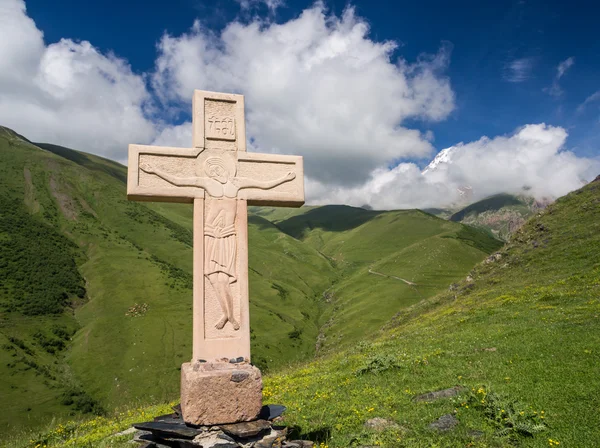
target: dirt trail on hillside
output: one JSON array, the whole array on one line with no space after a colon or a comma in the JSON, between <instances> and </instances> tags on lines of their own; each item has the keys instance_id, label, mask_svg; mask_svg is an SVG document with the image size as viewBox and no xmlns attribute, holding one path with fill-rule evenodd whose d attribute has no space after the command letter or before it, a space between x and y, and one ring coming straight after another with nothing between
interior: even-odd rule
<instances>
[{"instance_id":1,"label":"dirt trail on hillside","mask_svg":"<svg viewBox=\"0 0 600 448\"><path fill-rule=\"evenodd\" d=\"M371 274L372 274L384 277L398 280L403 282L415 290L415 292L420 296L418 297L423 297L417 288L418 284L412 282L402 278L396 276L380 273L370 269L367 271Z\"/></svg>"},{"instance_id":2,"label":"dirt trail on hillside","mask_svg":"<svg viewBox=\"0 0 600 448\"><path fill-rule=\"evenodd\" d=\"M371 274L382 276L384 277L396 279L401 281L405 283L410 286L414 286L412 287L418 286L417 284L409 281L405 279L395 276L384 274L377 272L374 271L370 269L367 271Z\"/></svg>"}]
</instances>

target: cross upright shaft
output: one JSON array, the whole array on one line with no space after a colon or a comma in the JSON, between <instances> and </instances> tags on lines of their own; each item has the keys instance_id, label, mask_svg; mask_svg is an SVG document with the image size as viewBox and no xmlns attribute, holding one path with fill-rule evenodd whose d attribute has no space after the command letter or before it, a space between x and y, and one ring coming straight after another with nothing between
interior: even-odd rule
<instances>
[{"instance_id":1,"label":"cross upright shaft","mask_svg":"<svg viewBox=\"0 0 600 448\"><path fill-rule=\"evenodd\" d=\"M250 345L248 272L247 205L300 206L304 203L303 168L302 157L267 154L246 153L246 146L243 96L195 90L193 98L193 148L174 148L134 145L129 146L128 187L128 200L183 202L193 203L193 362L203 359L209 361L241 357L250 361Z\"/></svg>"}]
</instances>

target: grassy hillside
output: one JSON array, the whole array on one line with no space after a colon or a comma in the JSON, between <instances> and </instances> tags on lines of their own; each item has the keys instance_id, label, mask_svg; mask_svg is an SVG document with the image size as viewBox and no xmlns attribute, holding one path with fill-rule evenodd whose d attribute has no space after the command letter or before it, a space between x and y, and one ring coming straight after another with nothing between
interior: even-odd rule
<instances>
[{"instance_id":1,"label":"grassy hillside","mask_svg":"<svg viewBox=\"0 0 600 448\"><path fill-rule=\"evenodd\" d=\"M600 438L596 411L600 402L600 183L595 182L563 198L529 221L498 254L475 268L468 279L457 283L445 292L398 313L377 342L361 344L345 352L269 378L264 392L269 401L291 405L286 423L300 427L302 432L328 437L328 446L369 445L429 447L479 446L484 447L522 446L531 447L563 446L594 447ZM456 397L416 403L412 400L415 395L455 386L463 386L465 391ZM445 414L454 414L461 423L450 433L439 433L428 429L428 424ZM371 417L388 418L398 425L380 433L365 429L362 424Z\"/></svg>"},{"instance_id":2,"label":"grassy hillside","mask_svg":"<svg viewBox=\"0 0 600 448\"><path fill-rule=\"evenodd\" d=\"M167 400L178 396L180 364L191 357L191 268L192 262L191 207L178 204L143 204L126 201L125 190L126 169L115 162L54 145L35 145L4 127L0 133L0 239L3 243L0 258L2 317L0 321L0 374L5 379L0 386L0 395L13 405L0 416L1 429L40 424L51 416L59 418L74 413L107 409L137 400ZM249 219L252 350L254 361L265 370L314 355L318 331L319 299L336 275L328 260L313 249L288 236L260 217Z\"/></svg>"}]
</instances>

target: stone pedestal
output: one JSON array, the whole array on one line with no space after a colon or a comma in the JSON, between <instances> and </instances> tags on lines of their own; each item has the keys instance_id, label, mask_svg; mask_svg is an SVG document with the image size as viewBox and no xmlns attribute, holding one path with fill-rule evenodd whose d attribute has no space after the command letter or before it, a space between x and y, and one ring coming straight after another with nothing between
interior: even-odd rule
<instances>
[{"instance_id":1,"label":"stone pedestal","mask_svg":"<svg viewBox=\"0 0 600 448\"><path fill-rule=\"evenodd\" d=\"M183 419L186 423L194 425L214 425L250 421L256 419L262 407L262 380L260 370L246 362L239 363L215 362L183 363L181 370L181 407Z\"/></svg>"}]
</instances>

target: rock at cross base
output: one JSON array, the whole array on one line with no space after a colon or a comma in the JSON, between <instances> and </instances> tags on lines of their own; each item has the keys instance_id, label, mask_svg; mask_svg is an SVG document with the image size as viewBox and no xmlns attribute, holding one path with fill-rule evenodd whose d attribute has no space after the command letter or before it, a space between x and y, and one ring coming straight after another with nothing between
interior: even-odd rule
<instances>
[{"instance_id":1,"label":"rock at cross base","mask_svg":"<svg viewBox=\"0 0 600 448\"><path fill-rule=\"evenodd\" d=\"M314 442L310 441L300 440L291 440L293 441L285 442L284 447L287 448L312 448L315 446Z\"/></svg>"},{"instance_id":2,"label":"rock at cross base","mask_svg":"<svg viewBox=\"0 0 600 448\"><path fill-rule=\"evenodd\" d=\"M267 421L263 420L254 420L256 421L245 422L233 424L220 425L221 429L228 434L238 437L246 438L258 435L263 432L271 428L271 424Z\"/></svg>"},{"instance_id":3,"label":"rock at cross base","mask_svg":"<svg viewBox=\"0 0 600 448\"><path fill-rule=\"evenodd\" d=\"M273 404L269 404L263 406L258 417L260 419L267 420L271 421L279 417L284 413L287 408L282 405Z\"/></svg>"},{"instance_id":4,"label":"rock at cross base","mask_svg":"<svg viewBox=\"0 0 600 448\"><path fill-rule=\"evenodd\" d=\"M259 368L247 364L211 363L184 363L181 370L181 404L182 414L185 422L194 425L207 425L232 423L248 421L256 419L262 407L262 381Z\"/></svg>"}]
</instances>

